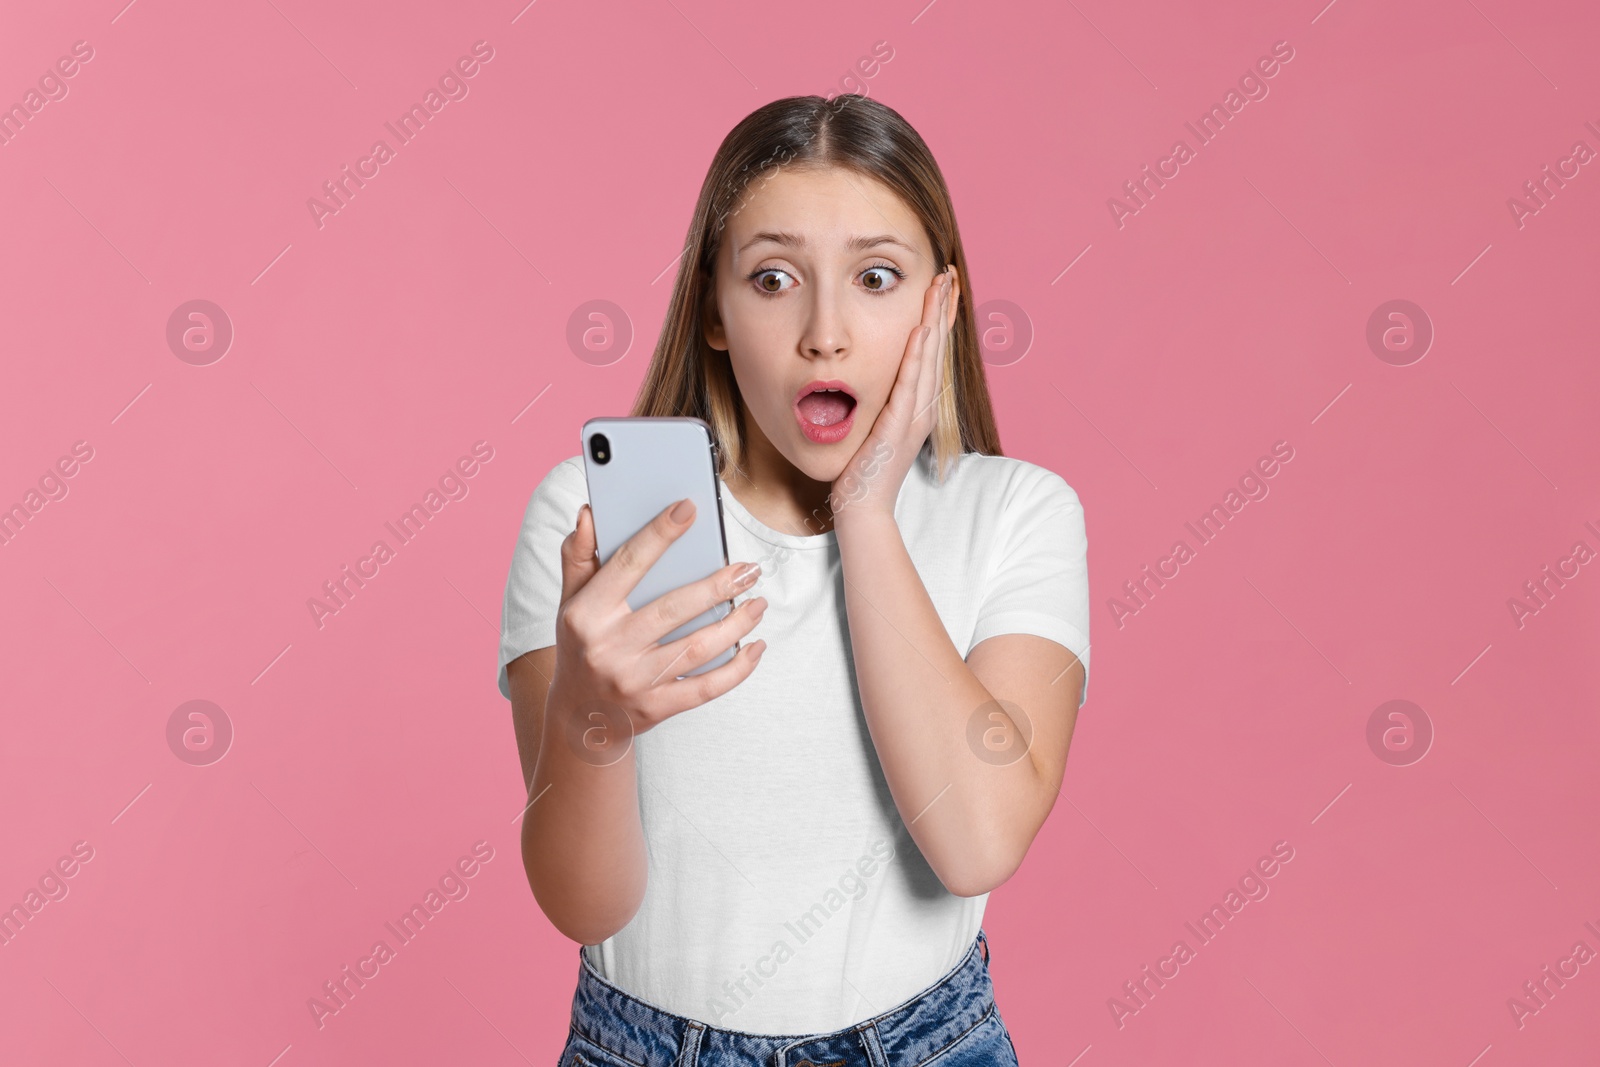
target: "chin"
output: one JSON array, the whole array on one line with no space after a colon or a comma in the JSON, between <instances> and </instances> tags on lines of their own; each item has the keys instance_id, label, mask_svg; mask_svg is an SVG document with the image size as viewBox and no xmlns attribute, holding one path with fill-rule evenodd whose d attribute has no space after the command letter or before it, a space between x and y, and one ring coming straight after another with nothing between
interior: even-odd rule
<instances>
[{"instance_id":1,"label":"chin","mask_svg":"<svg viewBox=\"0 0 1600 1067\"><path fill-rule=\"evenodd\" d=\"M805 440L796 446L804 450L799 456L788 456L790 462L807 477L817 482L832 483L842 474L857 446L848 440L822 447Z\"/></svg>"}]
</instances>

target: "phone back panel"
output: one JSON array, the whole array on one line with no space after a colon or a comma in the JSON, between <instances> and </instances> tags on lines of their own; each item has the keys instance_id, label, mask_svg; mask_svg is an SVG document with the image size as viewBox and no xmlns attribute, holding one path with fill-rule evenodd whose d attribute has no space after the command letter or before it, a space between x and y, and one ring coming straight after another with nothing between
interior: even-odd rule
<instances>
[{"instance_id":1,"label":"phone back panel","mask_svg":"<svg viewBox=\"0 0 1600 1067\"><path fill-rule=\"evenodd\" d=\"M626 598L631 610L640 609L664 593L711 575L728 564L719 490L709 426L693 417L613 417L591 419L582 426L580 447L584 457L589 499L596 532L598 556L603 565L623 544L677 499L691 498L696 509L693 525L669 546ZM665 635L660 642L666 644L725 617L732 609L731 601L722 601ZM677 677L702 674L730 660L737 650L737 643L700 666ZM595 433L604 434L609 443L609 461L597 464L590 442Z\"/></svg>"}]
</instances>

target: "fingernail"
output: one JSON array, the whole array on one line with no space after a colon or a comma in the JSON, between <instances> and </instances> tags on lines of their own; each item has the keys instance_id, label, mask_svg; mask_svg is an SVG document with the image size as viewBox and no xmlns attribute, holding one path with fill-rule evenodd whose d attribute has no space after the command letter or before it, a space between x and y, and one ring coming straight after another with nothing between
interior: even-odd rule
<instances>
[{"instance_id":1,"label":"fingernail","mask_svg":"<svg viewBox=\"0 0 1600 1067\"><path fill-rule=\"evenodd\" d=\"M741 587L753 581L761 570L759 564L749 564L735 575L735 585Z\"/></svg>"},{"instance_id":2,"label":"fingernail","mask_svg":"<svg viewBox=\"0 0 1600 1067\"><path fill-rule=\"evenodd\" d=\"M671 512L670 516L675 523L682 524L687 522L692 512L693 506L691 502L687 497L676 505Z\"/></svg>"},{"instance_id":3,"label":"fingernail","mask_svg":"<svg viewBox=\"0 0 1600 1067\"><path fill-rule=\"evenodd\" d=\"M764 641L760 641L753 646L754 650L752 654L754 659L759 660L764 653L767 646Z\"/></svg>"},{"instance_id":4,"label":"fingernail","mask_svg":"<svg viewBox=\"0 0 1600 1067\"><path fill-rule=\"evenodd\" d=\"M754 617L759 618L763 615L768 606L768 602L763 598L757 598L751 602L750 612Z\"/></svg>"}]
</instances>

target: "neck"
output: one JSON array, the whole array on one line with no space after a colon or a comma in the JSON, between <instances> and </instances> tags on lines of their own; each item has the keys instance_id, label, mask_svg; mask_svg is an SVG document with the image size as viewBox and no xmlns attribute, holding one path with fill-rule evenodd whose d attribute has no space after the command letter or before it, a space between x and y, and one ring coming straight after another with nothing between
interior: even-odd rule
<instances>
[{"instance_id":1,"label":"neck","mask_svg":"<svg viewBox=\"0 0 1600 1067\"><path fill-rule=\"evenodd\" d=\"M810 478L797 468L772 445L752 419L747 418L743 470L731 470L724 479L735 497L756 519L774 530L804 536L826 533L833 529L833 517L827 503L832 487L831 483Z\"/></svg>"}]
</instances>

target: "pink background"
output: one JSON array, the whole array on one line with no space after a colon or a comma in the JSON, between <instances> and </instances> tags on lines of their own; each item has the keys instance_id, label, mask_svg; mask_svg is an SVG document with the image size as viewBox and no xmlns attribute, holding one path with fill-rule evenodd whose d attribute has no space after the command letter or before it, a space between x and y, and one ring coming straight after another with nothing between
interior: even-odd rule
<instances>
[{"instance_id":1,"label":"pink background","mask_svg":"<svg viewBox=\"0 0 1600 1067\"><path fill-rule=\"evenodd\" d=\"M1600 963L1589 963L1519 1029L1506 1001L1600 926L1595 830L1598 564L1589 563L1519 628L1506 602L1600 527L1594 328L1600 164L1590 163L1520 228L1506 202L1580 140L1600 150L1600 21L1580 3L1304 3L1000 5L474 2L411 6L99 0L10 6L0 44L0 102L17 100L80 39L95 55L0 153L5 356L0 394L0 505L18 503L78 440L94 455L0 552L6 647L0 902L19 901L78 840L95 853L0 954L7 1063L552 1063L565 1037L577 950L543 919L523 879L514 820L524 802L508 706L493 684L500 597L528 494L592 415L626 413L658 328L695 195L718 142L742 116L776 97L857 87L899 109L928 140L951 185L968 249L973 299L1013 302L1034 330L1027 356L989 370L1006 452L1062 473L1085 502L1093 589L1094 684L1075 737L1063 795L1024 866L988 906L998 999L1025 1063L1572 1064L1600 1043ZM305 1004L480 839L495 851L457 900L319 1030ZM479 39L495 50L468 87L321 229L306 204ZM1227 128L1119 230L1106 203L1282 39L1296 54ZM319 630L305 605L479 440L494 453L428 527ZM1296 850L1269 888L1120 1028L1107 1001L1160 956L1278 840ZM1225 530L1120 628L1109 602L1280 439L1295 455ZM1393 298L1420 304L1437 334L1421 361L1391 366L1366 344L1368 316ZM223 359L192 366L167 346L168 317L193 298L220 305L236 334ZM1367 719L1393 698L1418 704L1436 734L1423 760L1392 766L1367 745ZM195 767L168 747L167 721L191 699L216 703L235 731L225 759ZM635 331L631 348L584 360L567 343L569 319L592 299L618 304ZM840 82L882 40L894 53L870 78Z\"/></svg>"}]
</instances>

